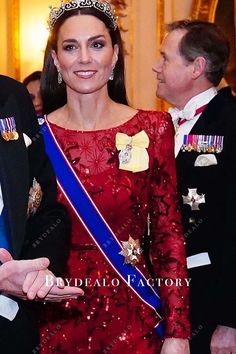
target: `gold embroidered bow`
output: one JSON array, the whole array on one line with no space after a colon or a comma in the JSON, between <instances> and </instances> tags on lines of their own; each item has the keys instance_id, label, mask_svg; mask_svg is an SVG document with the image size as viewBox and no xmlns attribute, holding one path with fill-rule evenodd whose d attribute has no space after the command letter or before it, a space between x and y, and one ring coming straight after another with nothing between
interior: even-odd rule
<instances>
[{"instance_id":1,"label":"gold embroidered bow","mask_svg":"<svg viewBox=\"0 0 236 354\"><path fill-rule=\"evenodd\" d=\"M147 170L149 166L149 157L146 149L149 145L149 137L143 129L142 131L133 136L129 136L123 133L116 133L116 146L119 151L120 149L119 158L119 168L125 170L134 172L138 172Z\"/></svg>"}]
</instances>

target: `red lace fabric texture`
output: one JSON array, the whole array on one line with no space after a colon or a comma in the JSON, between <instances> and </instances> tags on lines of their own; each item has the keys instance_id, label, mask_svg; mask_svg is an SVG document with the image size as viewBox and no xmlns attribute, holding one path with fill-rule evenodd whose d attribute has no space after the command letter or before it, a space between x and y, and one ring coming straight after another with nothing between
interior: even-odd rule
<instances>
[{"instance_id":1,"label":"red lace fabric texture","mask_svg":"<svg viewBox=\"0 0 236 354\"><path fill-rule=\"evenodd\" d=\"M185 254L180 215L177 203L175 167L173 140L174 133L171 121L167 113L140 111L127 122L115 128L90 132L72 131L51 124L52 129L69 162L105 219L120 241L127 241L130 235L134 239L139 239L144 248L150 248L153 272L149 273L144 252L138 267L148 278L170 279L166 285L161 281L160 291L165 321L165 337L187 338L189 334L187 288L183 279L187 278ZM63 194L59 192L59 200L68 207L72 224L72 234L68 267L65 276L74 286L76 278L78 285L84 289L85 295L77 300L71 300L61 304L46 305L44 317L48 322L41 327L41 353L77 353L148 354L159 353L161 342L155 333L154 328L159 321L158 315L138 298L136 294L120 279L81 224ZM136 173L119 169L118 151L115 145L115 138L118 131L132 136L143 130L148 134L150 143L148 148L149 162L148 170ZM148 215L150 215L150 235L145 237L147 226ZM182 279L182 285L176 283L176 279ZM111 243L107 240L106 247L111 247ZM171 285L171 278L175 283Z\"/></svg>"}]
</instances>

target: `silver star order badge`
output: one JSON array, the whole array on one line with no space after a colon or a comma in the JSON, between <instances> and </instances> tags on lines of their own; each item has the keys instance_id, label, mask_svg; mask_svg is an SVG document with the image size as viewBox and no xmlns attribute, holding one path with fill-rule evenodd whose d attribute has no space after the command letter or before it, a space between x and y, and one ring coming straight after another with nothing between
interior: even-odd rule
<instances>
[{"instance_id":1,"label":"silver star order badge","mask_svg":"<svg viewBox=\"0 0 236 354\"><path fill-rule=\"evenodd\" d=\"M186 204L190 205L192 211L193 210L200 210L199 208L199 204L205 203L205 195L203 194L199 195L197 192L197 188L193 188L193 189L188 188L188 194L189 195L185 196L182 195L183 200L183 204Z\"/></svg>"},{"instance_id":2,"label":"silver star order badge","mask_svg":"<svg viewBox=\"0 0 236 354\"><path fill-rule=\"evenodd\" d=\"M135 264L140 261L140 257L142 253L142 249L141 249L139 240L134 240L130 235L128 241L121 241L123 249L122 250L122 251L118 253L122 255L125 257L124 264L130 264L133 266L137 265Z\"/></svg>"}]
</instances>

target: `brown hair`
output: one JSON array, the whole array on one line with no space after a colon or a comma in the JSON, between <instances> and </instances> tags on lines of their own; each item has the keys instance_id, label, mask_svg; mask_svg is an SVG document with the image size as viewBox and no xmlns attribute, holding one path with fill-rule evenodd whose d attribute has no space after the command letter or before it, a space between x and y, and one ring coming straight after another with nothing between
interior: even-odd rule
<instances>
[{"instance_id":1,"label":"brown hair","mask_svg":"<svg viewBox=\"0 0 236 354\"><path fill-rule=\"evenodd\" d=\"M30 82L39 80L40 82L41 76L41 71L36 71L32 73L26 77L25 78L22 82L24 86L27 86Z\"/></svg>"},{"instance_id":2,"label":"brown hair","mask_svg":"<svg viewBox=\"0 0 236 354\"><path fill-rule=\"evenodd\" d=\"M58 84L57 78L58 74L51 55L51 51L54 50L57 52L57 42L59 30L61 26L65 21L67 19L78 14L83 15L91 15L96 17L102 21L106 26L109 32L112 42L113 48L116 43L119 48L118 59L114 71L114 78L112 81L108 81L108 93L110 98L119 103L127 104L127 100L125 83L124 72L124 58L122 42L118 26L115 30L111 27L111 20L102 12L93 8L84 8L82 9L78 9L65 12L56 22L53 27L47 43L44 60L44 65L41 80L41 89L44 106L44 112L47 114L64 105L67 101L66 92L66 88L64 82L62 84Z\"/></svg>"},{"instance_id":3,"label":"brown hair","mask_svg":"<svg viewBox=\"0 0 236 354\"><path fill-rule=\"evenodd\" d=\"M219 84L225 73L229 59L230 48L229 47L229 43L222 31L216 24L204 21L196 20L179 20L167 25L167 31L170 32L177 30L185 30L186 34L182 38L179 44L179 51L182 57L188 62L193 62L197 56L201 56L205 58L207 64L205 74L206 78L215 86Z\"/></svg>"}]
</instances>

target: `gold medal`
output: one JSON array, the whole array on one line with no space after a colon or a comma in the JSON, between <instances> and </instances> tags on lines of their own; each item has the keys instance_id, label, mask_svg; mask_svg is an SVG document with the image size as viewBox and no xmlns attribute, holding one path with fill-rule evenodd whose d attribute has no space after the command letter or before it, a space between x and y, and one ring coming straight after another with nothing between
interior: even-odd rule
<instances>
[{"instance_id":1,"label":"gold medal","mask_svg":"<svg viewBox=\"0 0 236 354\"><path fill-rule=\"evenodd\" d=\"M10 131L8 132L9 138L10 140L14 140L14 135L12 131Z\"/></svg>"},{"instance_id":2,"label":"gold medal","mask_svg":"<svg viewBox=\"0 0 236 354\"><path fill-rule=\"evenodd\" d=\"M9 132L5 131L3 132L1 133L3 134L1 134L4 140L9 141L10 139Z\"/></svg>"},{"instance_id":3,"label":"gold medal","mask_svg":"<svg viewBox=\"0 0 236 354\"><path fill-rule=\"evenodd\" d=\"M1 118L0 119L0 132L2 137L5 141L9 141L18 140L19 136L19 135L16 130L16 124L15 120L13 116L7 116L9 117Z\"/></svg>"},{"instance_id":4,"label":"gold medal","mask_svg":"<svg viewBox=\"0 0 236 354\"><path fill-rule=\"evenodd\" d=\"M13 131L13 140L18 140L19 139L19 135L17 131Z\"/></svg>"}]
</instances>

